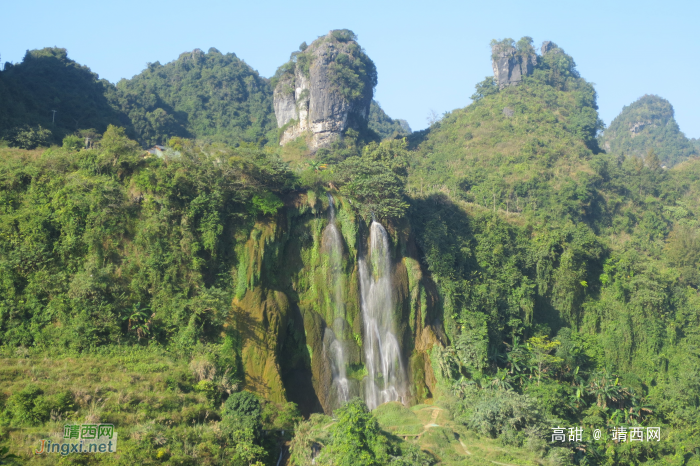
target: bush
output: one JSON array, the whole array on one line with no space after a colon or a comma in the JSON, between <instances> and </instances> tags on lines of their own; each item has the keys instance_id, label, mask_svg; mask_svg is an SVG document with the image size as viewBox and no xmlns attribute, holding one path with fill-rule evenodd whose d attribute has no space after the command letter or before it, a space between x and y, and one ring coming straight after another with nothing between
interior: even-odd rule
<instances>
[{"instance_id":1,"label":"bush","mask_svg":"<svg viewBox=\"0 0 700 466\"><path fill-rule=\"evenodd\" d=\"M40 146L47 146L52 136L52 134L50 130L43 128L40 125L32 126L25 125L15 129L9 138L10 144L14 147L27 150L34 149Z\"/></svg>"},{"instance_id":2,"label":"bush","mask_svg":"<svg viewBox=\"0 0 700 466\"><path fill-rule=\"evenodd\" d=\"M83 138L79 136L75 135L67 135L63 140L62 147L67 150L73 151L77 151L84 147L84 143Z\"/></svg>"},{"instance_id":3,"label":"bush","mask_svg":"<svg viewBox=\"0 0 700 466\"><path fill-rule=\"evenodd\" d=\"M51 411L54 407L44 395L44 392L37 385L29 384L21 391L12 395L7 402L7 410L15 424L26 425L38 425L44 422L50 418Z\"/></svg>"},{"instance_id":4,"label":"bush","mask_svg":"<svg viewBox=\"0 0 700 466\"><path fill-rule=\"evenodd\" d=\"M520 443L522 437L516 434L529 427L538 427L542 419L538 405L532 398L509 391L499 390L492 391L484 389L480 400L476 402L466 416L462 416L460 421L472 429L482 434L494 438L500 435L504 435L509 443Z\"/></svg>"},{"instance_id":5,"label":"bush","mask_svg":"<svg viewBox=\"0 0 700 466\"><path fill-rule=\"evenodd\" d=\"M279 208L281 208L284 204L276 195L270 192L268 192L261 195L254 195L251 201L252 206L251 209L253 214L261 213L265 215L276 214Z\"/></svg>"}]
</instances>

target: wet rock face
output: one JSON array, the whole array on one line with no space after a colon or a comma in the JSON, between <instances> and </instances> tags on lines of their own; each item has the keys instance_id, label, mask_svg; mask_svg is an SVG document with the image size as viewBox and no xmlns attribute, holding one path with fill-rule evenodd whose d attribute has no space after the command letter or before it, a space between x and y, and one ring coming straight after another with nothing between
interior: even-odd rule
<instances>
[{"instance_id":1,"label":"wet rock face","mask_svg":"<svg viewBox=\"0 0 700 466\"><path fill-rule=\"evenodd\" d=\"M283 145L301 136L307 135L309 148L314 151L327 146L341 137L348 128L356 128L368 119L370 106L373 94L373 83L365 84L359 95L347 95L354 94L341 88L342 82L332 79L337 67L354 60L363 52L354 40L337 40L332 30L328 35L320 38L310 45L303 53L303 60L298 58L295 64L293 73L288 73L281 77L274 91L274 105L278 128L286 126L279 143Z\"/></svg>"},{"instance_id":2,"label":"wet rock face","mask_svg":"<svg viewBox=\"0 0 700 466\"><path fill-rule=\"evenodd\" d=\"M502 47L497 45L492 48L492 64L494 72L494 76L497 81L500 90L510 86L514 86L520 83L523 77L532 73L537 62L537 54L525 55L519 54L515 47Z\"/></svg>"}]
</instances>

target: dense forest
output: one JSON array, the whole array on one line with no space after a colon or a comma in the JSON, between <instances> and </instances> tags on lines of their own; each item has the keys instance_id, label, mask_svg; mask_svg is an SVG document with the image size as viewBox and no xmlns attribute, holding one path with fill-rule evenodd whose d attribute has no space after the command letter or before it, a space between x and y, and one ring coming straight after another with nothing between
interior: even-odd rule
<instances>
[{"instance_id":1,"label":"dense forest","mask_svg":"<svg viewBox=\"0 0 700 466\"><path fill-rule=\"evenodd\" d=\"M519 85L500 88L491 75L478 84L469 106L449 112L425 130L412 133L405 121L390 119L373 100L365 136L352 129L330 146L311 153L302 138L281 147L274 114L272 84L231 53L192 51L165 65L151 64L139 76L112 85L67 58L65 49L32 50L21 64L4 66L0 81L0 206L0 464L345 465L700 465L700 161L697 143L680 133L670 102L648 95L627 106L606 130L598 115L597 93L563 49L551 43ZM397 356L409 375L404 403L392 401L369 410L366 393L341 402L326 394L339 378L358 387L372 370L363 352L371 338L363 328L363 265L377 224L385 226L396 334L404 353ZM120 434L117 455L33 455L42 438L60 442L65 424L111 423ZM332 344L343 340L348 354L343 368L330 356ZM533 55L531 38L496 42ZM632 441L634 433L660 427L660 441ZM565 438L554 443L551 429L564 428ZM583 427L582 437L569 437L569 428ZM143 150L155 144L165 146L155 154ZM381 268L374 257L368 270Z\"/></svg>"}]
</instances>

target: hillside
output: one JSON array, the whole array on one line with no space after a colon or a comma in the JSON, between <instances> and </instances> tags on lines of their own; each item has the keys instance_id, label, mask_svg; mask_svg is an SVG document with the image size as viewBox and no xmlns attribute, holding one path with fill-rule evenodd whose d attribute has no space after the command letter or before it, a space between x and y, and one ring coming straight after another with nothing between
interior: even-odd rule
<instances>
[{"instance_id":1,"label":"hillside","mask_svg":"<svg viewBox=\"0 0 700 466\"><path fill-rule=\"evenodd\" d=\"M110 123L130 128L130 122L112 106L107 96L113 91L114 86L105 80L101 80L88 67L83 66L68 58L66 49L58 48L45 48L40 50L28 51L21 63L8 66L0 74L0 137L15 143L18 147L30 148L60 143L65 135L72 134L81 129L93 128L100 133L104 132ZM40 127L51 132L41 136L31 134L38 132ZM24 137L20 133L28 133ZM56 110L55 117L52 110Z\"/></svg>"},{"instance_id":2,"label":"hillside","mask_svg":"<svg viewBox=\"0 0 700 466\"><path fill-rule=\"evenodd\" d=\"M223 54L212 47L206 54L199 49L181 54L175 61L162 65L158 62L152 63L143 71L130 79L123 79L115 86L99 77L88 68L68 58L66 49L47 48L39 50L28 51L23 61L0 72L0 137L18 147L29 148L60 143L66 135L77 133L90 136L104 132L109 123L125 127L129 135L145 147L165 143L172 137L194 138L207 143L218 142L234 145L241 143L277 144L278 137L272 105L272 91L269 82L233 53ZM392 119L373 102L369 126L383 138L396 134L410 134L408 126ZM52 110L56 110L55 119Z\"/></svg>"},{"instance_id":3,"label":"hillside","mask_svg":"<svg viewBox=\"0 0 700 466\"><path fill-rule=\"evenodd\" d=\"M655 95L645 95L628 106L624 107L622 111L610 124L601 138L601 144L608 152L625 153L639 157L644 157L651 149L655 152L661 163L667 166L673 166L691 157L700 155L696 145L681 132L675 119L673 107L667 100Z\"/></svg>"},{"instance_id":4,"label":"hillside","mask_svg":"<svg viewBox=\"0 0 700 466\"><path fill-rule=\"evenodd\" d=\"M410 126L405 120L397 119L393 119L386 114L379 104L379 103L373 100L370 107L369 120L368 124L370 129L374 131L383 139L398 136L406 136L412 133Z\"/></svg>"},{"instance_id":5,"label":"hillside","mask_svg":"<svg viewBox=\"0 0 700 466\"><path fill-rule=\"evenodd\" d=\"M532 429L557 424L603 426L665 421L691 436L692 420L681 413L686 393L692 393L692 409L698 410L698 361L691 353L698 341L698 252L695 232L700 205L696 202L699 161L688 161L671 170L620 153L602 154L594 141L598 124L593 88L577 75L571 58L561 52L549 57L552 47L518 84L498 90L492 77L477 85L474 104L451 113L427 130L411 137L413 152L407 188L411 198L410 218L425 260L444 301L445 328L452 344L438 357L441 375L463 411L467 425L518 446L527 441L504 425L496 427L492 421L510 410L541 410L529 421L521 420ZM522 351L557 356L546 383L531 379L542 371L524 369ZM615 464L632 464L641 452L598 450L589 439L586 458L605 457ZM648 420L624 418L624 412L641 403L653 404ZM614 401L605 395L585 401L584 389L593 394L600 385L617 387ZM486 389L497 385L521 394L510 401ZM527 408L532 398L547 402ZM551 419L540 425L538 416ZM575 453L576 464L584 458ZM583 371L588 379L576 378Z\"/></svg>"},{"instance_id":6,"label":"hillside","mask_svg":"<svg viewBox=\"0 0 700 466\"><path fill-rule=\"evenodd\" d=\"M117 92L109 98L128 117L138 135L139 141L146 145L163 144L172 136L195 138L210 142L225 142L229 144L248 142L263 144L276 139L276 135L272 110L272 94L268 81L233 53L223 54L214 48L205 53L198 49L180 55L175 61L162 65L158 62L152 63L141 73L128 80L124 79L117 83Z\"/></svg>"}]
</instances>

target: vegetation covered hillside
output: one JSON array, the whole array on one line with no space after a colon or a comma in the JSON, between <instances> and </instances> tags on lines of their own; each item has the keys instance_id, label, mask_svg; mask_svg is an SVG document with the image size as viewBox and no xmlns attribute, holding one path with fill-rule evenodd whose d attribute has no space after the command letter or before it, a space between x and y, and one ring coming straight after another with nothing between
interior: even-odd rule
<instances>
[{"instance_id":1,"label":"vegetation covered hillside","mask_svg":"<svg viewBox=\"0 0 700 466\"><path fill-rule=\"evenodd\" d=\"M373 100L371 104L368 124L369 128L378 134L382 139L391 137L411 135L411 128L405 120L393 119L386 114L379 104L379 103Z\"/></svg>"},{"instance_id":2,"label":"vegetation covered hillside","mask_svg":"<svg viewBox=\"0 0 700 466\"><path fill-rule=\"evenodd\" d=\"M213 142L225 142L231 144L246 142L264 144L270 140L276 140L276 128L272 106L272 94L268 81L259 76L257 72L234 54L223 54L214 48L205 53L198 49L180 55L177 60L162 66L159 62L152 63L140 74L129 80L124 79L117 83L117 92L109 97L131 121L140 141L145 145L164 144L172 136L197 138Z\"/></svg>"},{"instance_id":3,"label":"vegetation covered hillside","mask_svg":"<svg viewBox=\"0 0 700 466\"><path fill-rule=\"evenodd\" d=\"M39 145L59 144L65 135L74 133L82 129L92 128L101 134L109 123L130 127L130 121L112 107L107 96L113 91L114 86L105 80L101 80L88 67L83 66L68 58L66 48L45 48L26 52L23 62L13 65L8 63L0 74L0 139L5 139L17 147L32 149Z\"/></svg>"},{"instance_id":4,"label":"vegetation covered hillside","mask_svg":"<svg viewBox=\"0 0 700 466\"><path fill-rule=\"evenodd\" d=\"M538 438L555 425L605 429L658 424L669 431L666 443L636 447L588 438L573 446L570 460L578 464L631 464L681 451L700 442L695 420L700 414L700 360L697 355L700 297L697 271L700 264L697 233L700 205L697 200L700 162L696 159L665 172L653 152L644 159L616 153L602 154L595 141L599 128L593 87L577 75L570 56L547 53L521 85L497 91L490 77L478 85L472 106L455 111L412 140L416 149L409 173L410 217L427 263L443 297L445 328L452 344L432 354L447 392L454 397L452 412L468 426L484 435L501 438L504 443L534 448Z\"/></svg>"},{"instance_id":5,"label":"vegetation covered hillside","mask_svg":"<svg viewBox=\"0 0 700 466\"><path fill-rule=\"evenodd\" d=\"M700 150L681 132L675 119L673 107L667 100L655 95L645 95L628 106L624 107L622 111L611 123L602 136L602 144L607 152L624 153L643 158L651 149L655 152L662 164L670 167L694 156L700 156Z\"/></svg>"}]
</instances>

